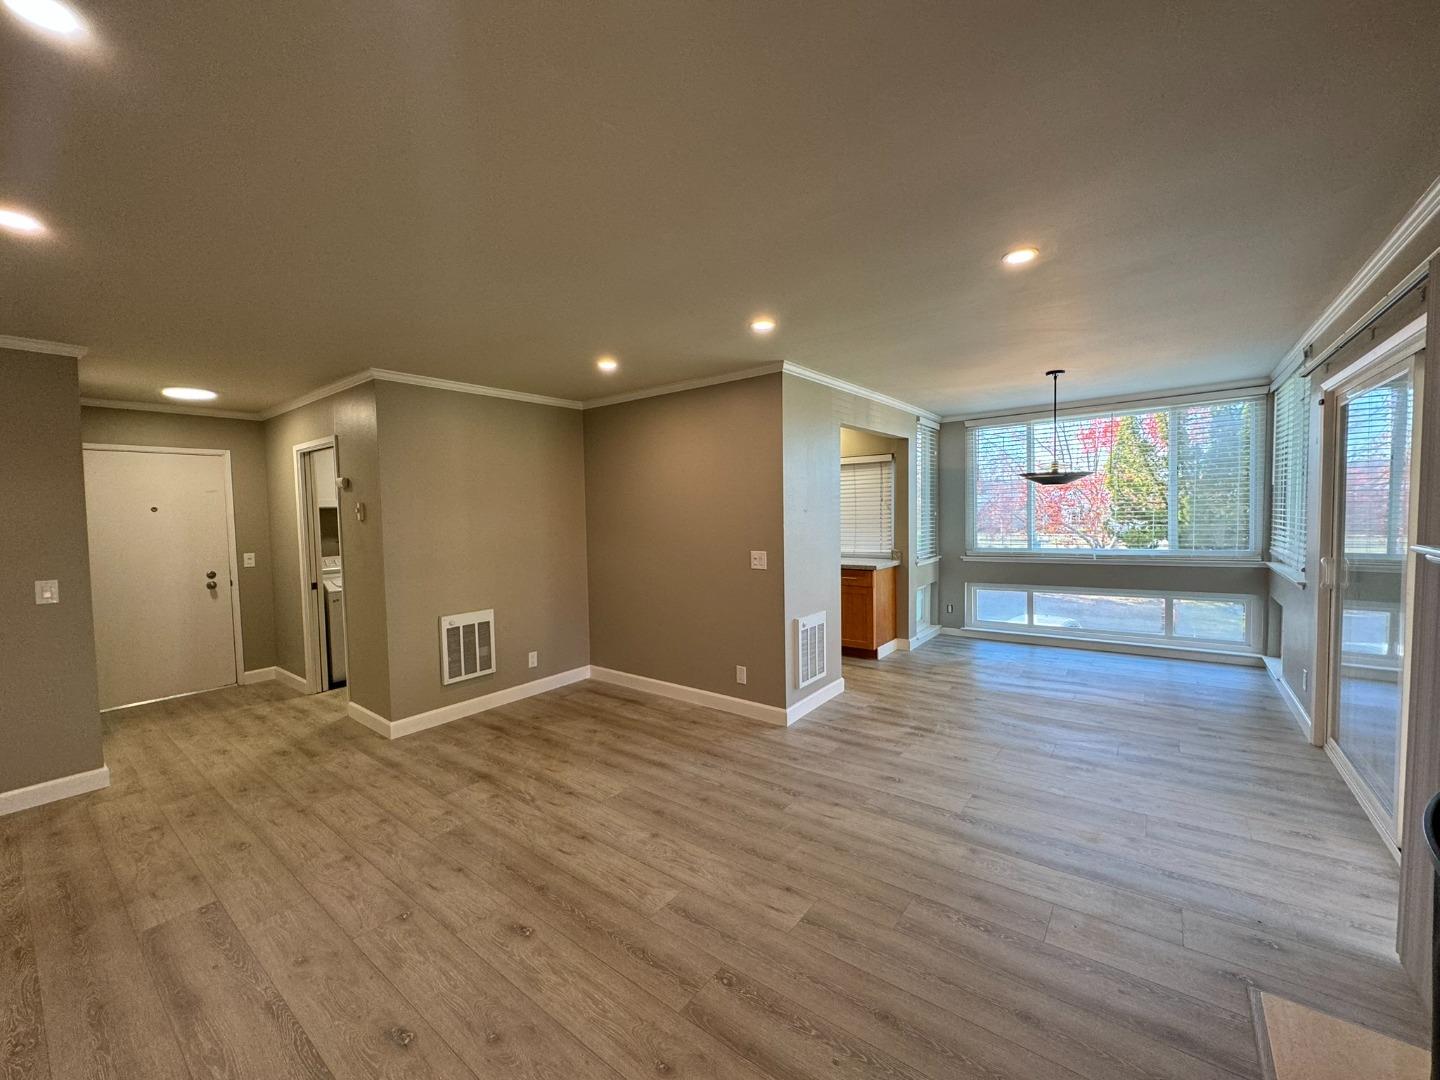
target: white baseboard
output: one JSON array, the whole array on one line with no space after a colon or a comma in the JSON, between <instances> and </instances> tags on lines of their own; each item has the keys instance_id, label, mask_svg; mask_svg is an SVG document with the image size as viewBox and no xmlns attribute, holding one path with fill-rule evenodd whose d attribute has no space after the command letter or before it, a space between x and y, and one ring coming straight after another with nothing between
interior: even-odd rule
<instances>
[{"instance_id":1,"label":"white baseboard","mask_svg":"<svg viewBox=\"0 0 1440 1080\"><path fill-rule=\"evenodd\" d=\"M6 792L0 793L0 816L12 813L108 787L110 783L108 765L96 769L57 778Z\"/></svg>"},{"instance_id":2,"label":"white baseboard","mask_svg":"<svg viewBox=\"0 0 1440 1080\"><path fill-rule=\"evenodd\" d=\"M944 627L939 632L946 636L1021 644L1037 645L1121 654L1256 667L1263 666L1263 656L1249 652L1177 647L1168 645L1153 645L1145 643L1072 638L1040 633L1013 632Z\"/></svg>"},{"instance_id":3,"label":"white baseboard","mask_svg":"<svg viewBox=\"0 0 1440 1080\"><path fill-rule=\"evenodd\" d=\"M712 708L762 722L786 726L790 721L785 708L746 700L719 693L592 665L589 676L596 680L646 692L691 704Z\"/></svg>"},{"instance_id":4,"label":"white baseboard","mask_svg":"<svg viewBox=\"0 0 1440 1080\"><path fill-rule=\"evenodd\" d=\"M875 659L882 659L890 655L899 649L901 639L897 638L883 644L876 649L876 655Z\"/></svg>"},{"instance_id":5,"label":"white baseboard","mask_svg":"<svg viewBox=\"0 0 1440 1080\"><path fill-rule=\"evenodd\" d=\"M591 677L591 668L583 666L577 668L393 721L388 720L351 701L347 706L347 714L353 719L381 735L393 739L412 734L574 683Z\"/></svg>"},{"instance_id":6,"label":"white baseboard","mask_svg":"<svg viewBox=\"0 0 1440 1080\"><path fill-rule=\"evenodd\" d=\"M839 678L790 706L786 711L786 725L792 725L815 709L843 693L845 689L845 682L843 678Z\"/></svg>"},{"instance_id":7,"label":"white baseboard","mask_svg":"<svg viewBox=\"0 0 1440 1080\"><path fill-rule=\"evenodd\" d=\"M904 651L914 651L918 649L941 633L942 627L938 625L929 625L920 629L914 637L903 639L897 639L897 647Z\"/></svg>"},{"instance_id":8,"label":"white baseboard","mask_svg":"<svg viewBox=\"0 0 1440 1080\"><path fill-rule=\"evenodd\" d=\"M1285 679L1281 659L1272 657L1265 657L1264 663L1268 673L1276 685L1277 689L1296 721L1307 741L1313 742L1313 724L1303 704Z\"/></svg>"},{"instance_id":9,"label":"white baseboard","mask_svg":"<svg viewBox=\"0 0 1440 1080\"><path fill-rule=\"evenodd\" d=\"M272 666L244 671L238 681L242 685L247 685L270 681L279 681L297 691L304 692L308 690L308 685L305 679L290 672L280 666Z\"/></svg>"}]
</instances>

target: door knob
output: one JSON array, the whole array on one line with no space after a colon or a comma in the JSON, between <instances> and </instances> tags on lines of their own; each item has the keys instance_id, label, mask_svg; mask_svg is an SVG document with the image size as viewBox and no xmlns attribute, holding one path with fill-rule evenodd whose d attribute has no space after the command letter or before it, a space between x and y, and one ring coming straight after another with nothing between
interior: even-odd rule
<instances>
[{"instance_id":1,"label":"door knob","mask_svg":"<svg viewBox=\"0 0 1440 1080\"><path fill-rule=\"evenodd\" d=\"M216 590L218 586L215 581L207 581L206 586L207 590Z\"/></svg>"},{"instance_id":2,"label":"door knob","mask_svg":"<svg viewBox=\"0 0 1440 1080\"><path fill-rule=\"evenodd\" d=\"M212 570L206 573L206 578L212 580L216 578L218 572Z\"/></svg>"}]
</instances>

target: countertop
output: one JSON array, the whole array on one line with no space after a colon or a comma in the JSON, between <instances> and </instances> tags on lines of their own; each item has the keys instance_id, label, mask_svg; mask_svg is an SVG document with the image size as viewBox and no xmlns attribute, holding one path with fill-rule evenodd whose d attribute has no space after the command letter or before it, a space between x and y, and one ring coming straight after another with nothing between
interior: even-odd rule
<instances>
[{"instance_id":1,"label":"countertop","mask_svg":"<svg viewBox=\"0 0 1440 1080\"><path fill-rule=\"evenodd\" d=\"M860 557L842 556L842 569L861 569L880 570L900 566L899 560L862 558Z\"/></svg>"}]
</instances>

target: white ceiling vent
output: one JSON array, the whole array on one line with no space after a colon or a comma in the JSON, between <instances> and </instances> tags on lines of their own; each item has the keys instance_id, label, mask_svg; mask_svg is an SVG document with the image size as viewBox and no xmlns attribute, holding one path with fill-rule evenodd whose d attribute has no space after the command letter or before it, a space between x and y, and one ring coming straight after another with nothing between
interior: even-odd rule
<instances>
[{"instance_id":1,"label":"white ceiling vent","mask_svg":"<svg viewBox=\"0 0 1440 1080\"><path fill-rule=\"evenodd\" d=\"M797 687L803 687L826 675L826 613L822 612L796 619L796 659Z\"/></svg>"},{"instance_id":2,"label":"white ceiling vent","mask_svg":"<svg viewBox=\"0 0 1440 1080\"><path fill-rule=\"evenodd\" d=\"M440 647L443 684L449 684L492 673L496 671L493 610L484 610L440 617Z\"/></svg>"}]
</instances>

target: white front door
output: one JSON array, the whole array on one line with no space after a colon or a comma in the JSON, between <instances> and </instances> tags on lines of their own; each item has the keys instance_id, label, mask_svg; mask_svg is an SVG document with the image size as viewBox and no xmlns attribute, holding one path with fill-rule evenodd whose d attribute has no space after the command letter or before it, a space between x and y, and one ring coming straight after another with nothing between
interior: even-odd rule
<instances>
[{"instance_id":1,"label":"white front door","mask_svg":"<svg viewBox=\"0 0 1440 1080\"><path fill-rule=\"evenodd\" d=\"M101 709L235 684L237 678L226 457L216 454L85 448L84 454L86 499Z\"/></svg>"}]
</instances>

